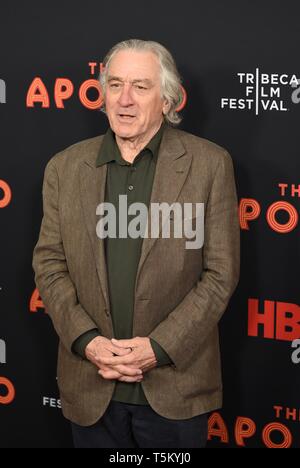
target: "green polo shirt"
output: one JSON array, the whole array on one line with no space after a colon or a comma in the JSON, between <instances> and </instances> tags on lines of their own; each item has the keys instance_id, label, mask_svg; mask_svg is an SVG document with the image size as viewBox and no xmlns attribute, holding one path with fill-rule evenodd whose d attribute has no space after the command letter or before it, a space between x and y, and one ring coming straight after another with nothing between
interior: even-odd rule
<instances>
[{"instance_id":1,"label":"green polo shirt","mask_svg":"<svg viewBox=\"0 0 300 468\"><path fill-rule=\"evenodd\" d=\"M117 237L105 237L105 249L109 294L114 333L116 339L132 339L132 328L134 305L136 275L140 257L143 239L142 237L133 238L129 236L125 237L118 237L119 225L119 195L127 195L127 207L136 202L142 203L149 207L154 177L160 144L165 126L164 122L158 131L149 142L134 159L132 164L123 159L116 141L114 132L109 128L104 137L96 162L97 166L107 164L107 174L105 194L105 201L113 204L116 210L117 230ZM139 404L149 404L144 394L141 383L136 382L130 383L117 381L112 400L128 403ZM73 345L73 351L85 357L84 351L87 344L96 336L100 335L102 331L94 329L78 338ZM151 343L159 366L173 363L167 354L152 338ZM127 215L128 225L135 216Z\"/></svg>"}]
</instances>

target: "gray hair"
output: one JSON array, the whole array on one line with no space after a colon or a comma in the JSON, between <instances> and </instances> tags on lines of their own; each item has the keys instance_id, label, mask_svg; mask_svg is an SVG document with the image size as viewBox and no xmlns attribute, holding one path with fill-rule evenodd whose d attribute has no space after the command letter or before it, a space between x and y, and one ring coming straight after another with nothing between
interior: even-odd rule
<instances>
[{"instance_id":1,"label":"gray hair","mask_svg":"<svg viewBox=\"0 0 300 468\"><path fill-rule=\"evenodd\" d=\"M99 78L103 93L105 97L109 64L116 53L122 50L146 51L154 53L158 57L161 73L160 72L161 84L161 92L162 98L167 100L169 104L169 110L164 116L165 120L172 125L178 125L182 119L176 110L184 100L183 90L181 84L181 79L174 59L169 51L164 46L157 42L153 41L148 41L137 39L130 39L118 43L109 50L103 61L104 70L101 73ZM105 101L100 110L105 111Z\"/></svg>"}]
</instances>

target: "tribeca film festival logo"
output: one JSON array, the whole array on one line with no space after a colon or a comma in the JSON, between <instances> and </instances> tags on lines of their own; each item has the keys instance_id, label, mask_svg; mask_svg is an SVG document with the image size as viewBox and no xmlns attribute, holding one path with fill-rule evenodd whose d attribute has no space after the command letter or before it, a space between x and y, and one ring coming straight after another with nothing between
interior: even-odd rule
<instances>
[{"instance_id":1,"label":"tribeca film festival logo","mask_svg":"<svg viewBox=\"0 0 300 468\"><path fill-rule=\"evenodd\" d=\"M13 383L7 378L0 375L0 405L6 405L11 404L15 397L15 389ZM0 339L0 364L1 366L6 364L7 362L7 357L6 342L2 339Z\"/></svg>"},{"instance_id":2,"label":"tribeca film festival logo","mask_svg":"<svg viewBox=\"0 0 300 468\"><path fill-rule=\"evenodd\" d=\"M118 208L119 217L114 204L107 202L99 204L96 210L97 215L103 216L98 222L96 228L97 235L101 240L107 237L114 238L125 238L129 237L135 239L139 237L144 238L158 238L161 232L162 238L171 238L173 233L175 239L184 237L190 240L185 242L185 249L198 249L202 248L204 241L204 203L182 203L176 202L171 205L165 202L159 203L150 203L150 211L144 203L136 202L128 205L127 200L127 195L119 195ZM128 222L128 217L135 216Z\"/></svg>"},{"instance_id":3,"label":"tribeca film festival logo","mask_svg":"<svg viewBox=\"0 0 300 468\"><path fill-rule=\"evenodd\" d=\"M291 101L296 105L300 100L299 95L300 87L300 83L295 74L291 75L285 74L270 74L261 72L259 68L256 68L255 73L250 73L240 72L236 74L239 84L243 86L244 97L221 97L221 109L240 110L252 110L257 115L262 111L279 111L284 112L288 110L287 103ZM288 87L297 88L285 99L283 99L283 89L291 89Z\"/></svg>"}]
</instances>

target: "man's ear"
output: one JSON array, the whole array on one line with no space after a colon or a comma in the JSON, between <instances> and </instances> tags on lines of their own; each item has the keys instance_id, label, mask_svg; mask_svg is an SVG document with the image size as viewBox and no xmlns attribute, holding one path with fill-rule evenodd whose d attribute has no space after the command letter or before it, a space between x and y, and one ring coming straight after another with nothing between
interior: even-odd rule
<instances>
[{"instance_id":1,"label":"man's ear","mask_svg":"<svg viewBox=\"0 0 300 468\"><path fill-rule=\"evenodd\" d=\"M163 106L163 113L165 116L168 112L170 108L170 103L167 101L169 100L165 100Z\"/></svg>"}]
</instances>

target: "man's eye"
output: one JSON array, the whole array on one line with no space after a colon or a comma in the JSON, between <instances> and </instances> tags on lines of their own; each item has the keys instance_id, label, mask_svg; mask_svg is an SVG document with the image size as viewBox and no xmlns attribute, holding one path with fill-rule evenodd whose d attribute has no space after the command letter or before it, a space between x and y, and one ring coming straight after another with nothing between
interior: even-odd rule
<instances>
[{"instance_id":1,"label":"man's eye","mask_svg":"<svg viewBox=\"0 0 300 468\"><path fill-rule=\"evenodd\" d=\"M148 88L138 85L137 84L136 88L142 90L144 90Z\"/></svg>"},{"instance_id":2,"label":"man's eye","mask_svg":"<svg viewBox=\"0 0 300 468\"><path fill-rule=\"evenodd\" d=\"M110 87L116 88L120 86L120 85L116 83L112 83L111 82Z\"/></svg>"}]
</instances>

